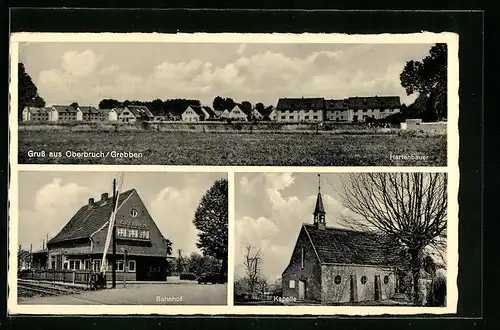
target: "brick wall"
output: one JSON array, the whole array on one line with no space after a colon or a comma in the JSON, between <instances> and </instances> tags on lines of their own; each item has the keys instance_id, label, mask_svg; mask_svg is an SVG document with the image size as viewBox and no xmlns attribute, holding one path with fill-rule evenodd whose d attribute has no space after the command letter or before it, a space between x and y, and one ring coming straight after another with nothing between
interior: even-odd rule
<instances>
[{"instance_id":1,"label":"brick wall","mask_svg":"<svg viewBox=\"0 0 500 330\"><path fill-rule=\"evenodd\" d=\"M378 275L380 279L381 297L382 300L389 299L393 297L395 293L396 280L394 270L387 268L382 268L367 266L333 265L322 265L322 302L347 302L351 301L351 276L354 276L354 297L355 301L370 301L375 299L375 276ZM340 284L335 283L335 276L340 276ZM363 275L366 277L366 281L363 285L362 280ZM384 283L385 276L388 276L388 283Z\"/></svg>"}]
</instances>

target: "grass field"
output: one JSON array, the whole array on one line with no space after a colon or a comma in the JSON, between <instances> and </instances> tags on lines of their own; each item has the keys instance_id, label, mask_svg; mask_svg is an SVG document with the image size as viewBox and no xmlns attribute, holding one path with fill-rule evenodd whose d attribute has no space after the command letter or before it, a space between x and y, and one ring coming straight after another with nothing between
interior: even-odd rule
<instances>
[{"instance_id":1,"label":"grass field","mask_svg":"<svg viewBox=\"0 0 500 330\"><path fill-rule=\"evenodd\" d=\"M102 164L190 165L283 166L446 166L447 144L446 135L356 134L323 134L225 133L163 132L63 132L20 131L18 136L19 144L19 163ZM94 152L128 152L141 153L141 157L137 158L104 156L100 158L64 156L68 150ZM30 151L45 151L45 156L29 156ZM391 156L413 157L413 159L397 159ZM56 156L60 151L61 157Z\"/></svg>"}]
</instances>

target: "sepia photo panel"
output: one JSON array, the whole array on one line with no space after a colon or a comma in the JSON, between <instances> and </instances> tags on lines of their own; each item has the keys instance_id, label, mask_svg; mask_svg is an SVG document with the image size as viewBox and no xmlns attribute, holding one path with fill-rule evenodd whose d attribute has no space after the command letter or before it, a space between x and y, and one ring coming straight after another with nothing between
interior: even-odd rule
<instances>
[{"instance_id":1,"label":"sepia photo panel","mask_svg":"<svg viewBox=\"0 0 500 330\"><path fill-rule=\"evenodd\" d=\"M142 40L99 37L19 38L17 64L19 102L17 106L18 162L22 164L58 164L252 166L446 166L448 151L448 98L450 47L455 57L454 35L421 33L398 38L377 36L366 40L350 36L286 35L273 37L186 35L181 38L153 38L147 35Z\"/></svg>"},{"instance_id":2,"label":"sepia photo panel","mask_svg":"<svg viewBox=\"0 0 500 330\"><path fill-rule=\"evenodd\" d=\"M448 269L456 267L454 261L448 262L448 179L446 173L420 172L293 173L267 172L235 173L235 258L234 303L238 306L286 306L291 309L307 306L373 306L446 308L456 297L456 279L449 277Z\"/></svg>"},{"instance_id":3,"label":"sepia photo panel","mask_svg":"<svg viewBox=\"0 0 500 330\"><path fill-rule=\"evenodd\" d=\"M18 247L17 290L17 304L30 306L63 305L151 305L164 306L187 305L227 305L228 219L228 188L227 173L109 172L75 172L71 171L57 172L21 171L19 175L19 195L24 197L19 204L17 234Z\"/></svg>"},{"instance_id":4,"label":"sepia photo panel","mask_svg":"<svg viewBox=\"0 0 500 330\"><path fill-rule=\"evenodd\" d=\"M16 33L11 36L9 232L8 309L11 314L87 315L284 315L309 316L443 314L456 313L458 302L458 104L458 34L421 32L408 34L350 35L345 34L131 33Z\"/></svg>"}]
</instances>

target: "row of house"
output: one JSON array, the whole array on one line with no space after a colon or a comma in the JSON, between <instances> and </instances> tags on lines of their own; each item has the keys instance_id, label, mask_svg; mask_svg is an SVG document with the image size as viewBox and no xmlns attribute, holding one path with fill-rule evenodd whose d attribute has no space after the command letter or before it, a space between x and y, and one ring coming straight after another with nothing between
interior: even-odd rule
<instances>
[{"instance_id":1,"label":"row of house","mask_svg":"<svg viewBox=\"0 0 500 330\"><path fill-rule=\"evenodd\" d=\"M399 112L401 107L400 98L396 96L377 96L373 97L353 97L342 100L318 98L279 98L276 108L254 109L248 109L240 104L236 104L231 108L223 110L215 110L208 106L189 105L179 118L184 122L195 122L221 120L242 121L263 120L283 122L322 122L326 121L343 122L364 122L370 119L381 119ZM23 111L23 121L45 121L60 122L83 121L102 121L136 123L143 121L164 121L170 118L159 116L155 117L146 106L136 106L130 105L123 108L99 109L89 106L67 106L56 105L49 107L42 108L26 107Z\"/></svg>"},{"instance_id":2,"label":"row of house","mask_svg":"<svg viewBox=\"0 0 500 330\"><path fill-rule=\"evenodd\" d=\"M134 123L144 121L152 120L154 116L146 106L140 106L130 105L122 108L100 109L90 106L76 106L54 105L47 107L40 108L34 107L27 107L23 109L22 116L23 121L38 121L61 122L90 121L99 121L122 122Z\"/></svg>"},{"instance_id":3,"label":"row of house","mask_svg":"<svg viewBox=\"0 0 500 330\"><path fill-rule=\"evenodd\" d=\"M319 98L280 98L276 108L276 120L282 122L309 122L324 121L347 122L365 122L368 118L375 119L381 119L399 112L401 107L400 98L397 96L375 96L373 97L352 97L340 100Z\"/></svg>"},{"instance_id":4,"label":"row of house","mask_svg":"<svg viewBox=\"0 0 500 330\"><path fill-rule=\"evenodd\" d=\"M181 116L181 120L187 122L193 122L213 120L249 121L254 120L276 120L276 113L275 109L264 109L260 110L256 108L251 110L244 107L240 104L235 104L232 108L223 110L214 110L207 106L190 106L185 110Z\"/></svg>"}]
</instances>

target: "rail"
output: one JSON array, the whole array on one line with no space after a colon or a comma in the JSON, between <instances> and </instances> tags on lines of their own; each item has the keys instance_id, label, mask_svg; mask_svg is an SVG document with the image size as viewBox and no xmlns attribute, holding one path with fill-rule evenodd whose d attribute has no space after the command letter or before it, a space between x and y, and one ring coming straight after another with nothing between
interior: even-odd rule
<instances>
[{"instance_id":1,"label":"rail","mask_svg":"<svg viewBox=\"0 0 500 330\"><path fill-rule=\"evenodd\" d=\"M91 271L85 270L26 270L18 272L18 279L35 280L39 280L48 281L69 283L78 284L88 284L91 273Z\"/></svg>"}]
</instances>

